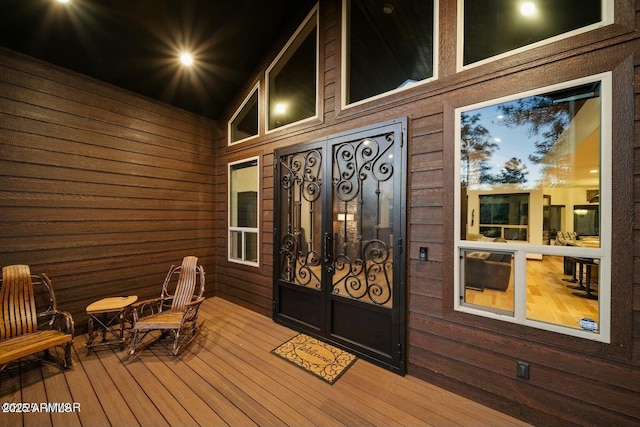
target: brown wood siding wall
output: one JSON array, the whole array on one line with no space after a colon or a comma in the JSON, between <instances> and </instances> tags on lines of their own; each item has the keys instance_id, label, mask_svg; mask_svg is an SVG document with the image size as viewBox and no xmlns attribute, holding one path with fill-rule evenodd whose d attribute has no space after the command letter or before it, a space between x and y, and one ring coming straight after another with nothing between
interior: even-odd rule
<instances>
[{"instance_id":1,"label":"brown wood siding wall","mask_svg":"<svg viewBox=\"0 0 640 427\"><path fill-rule=\"evenodd\" d=\"M84 77L0 50L0 264L29 263L34 272L46 271L54 281L61 308L72 311L80 328L85 325L84 308L89 302L104 296L136 293L141 296L156 296L167 268L188 253L198 255L207 272L208 291L266 315L271 315L274 209L274 149L397 118L409 117L407 312L409 373L539 425L637 425L640 420L640 170L640 37L636 31L639 5L630 0L616 0L616 24L459 73L455 72L456 0L440 1L439 79L352 109L340 109L341 1L320 1L320 119L274 132L234 146L227 146L226 132L218 132L210 121L144 99ZM453 187L453 108L613 69L615 73L614 138L614 210L613 333L611 346L453 312ZM261 168L260 267L245 266L227 261L227 163L259 155ZM257 79L261 81L260 97L264 100L264 71L283 43L261 65L225 118L230 117ZM531 362L531 377L528 381L515 378L515 361ZM429 262L418 262L419 246L429 247Z\"/></svg>"},{"instance_id":2,"label":"brown wood siding wall","mask_svg":"<svg viewBox=\"0 0 640 427\"><path fill-rule=\"evenodd\" d=\"M86 330L86 305L105 296L136 294L141 297L159 296L164 276L172 264L179 264L185 255L196 255L213 279L214 262L212 224L214 207L212 194L214 122L5 50L0 50L0 265L28 263L33 273L45 272L53 281L59 308L71 312L79 331ZM208 294L213 295L214 282L210 280Z\"/></svg>"},{"instance_id":3,"label":"brown wood siding wall","mask_svg":"<svg viewBox=\"0 0 640 427\"><path fill-rule=\"evenodd\" d=\"M631 1L616 1L617 24L459 73L455 72L456 0L440 1L440 74L438 80L358 107L341 111L340 100L341 1L335 0L320 1L320 67L321 121L270 133L228 148L225 137L217 141L217 164L221 181L216 192L217 206L216 235L226 236L226 170L228 162L260 154L262 170L261 268L244 267L226 262L226 242L218 248L217 287L220 296L265 314L271 314L274 209L273 154L275 149L399 117L409 116L408 227L408 373L432 382L539 425L632 425L640 422L640 275L639 220L632 222L631 211L640 212L640 197L638 190L640 164L629 161L640 147L640 95L637 87L640 80L640 42L636 30L636 4ZM614 157L619 162L614 173L615 204L627 212L614 213L614 278L614 327L611 346L453 312L453 185L453 108L614 69L615 84L622 95L614 108ZM263 74L271 59L266 61L228 112L229 118L257 79L261 81L261 97L265 97ZM516 360L531 362L531 380L516 379ZM429 247L429 262L418 261L418 247Z\"/></svg>"}]
</instances>

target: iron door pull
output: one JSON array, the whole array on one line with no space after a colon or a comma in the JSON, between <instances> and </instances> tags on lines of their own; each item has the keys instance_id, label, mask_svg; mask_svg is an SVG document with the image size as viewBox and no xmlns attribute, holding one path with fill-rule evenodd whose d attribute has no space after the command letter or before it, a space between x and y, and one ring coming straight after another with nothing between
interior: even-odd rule
<instances>
[{"instance_id":1,"label":"iron door pull","mask_svg":"<svg viewBox=\"0 0 640 427\"><path fill-rule=\"evenodd\" d=\"M332 244L332 239L331 234L325 231L323 241L323 252L324 258L323 258L326 270L330 275L333 271L333 267Z\"/></svg>"}]
</instances>

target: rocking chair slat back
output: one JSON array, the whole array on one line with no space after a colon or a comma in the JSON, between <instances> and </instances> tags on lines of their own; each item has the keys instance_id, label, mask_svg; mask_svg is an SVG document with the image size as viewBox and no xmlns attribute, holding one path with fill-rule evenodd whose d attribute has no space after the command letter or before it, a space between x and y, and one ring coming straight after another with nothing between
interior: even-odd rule
<instances>
[{"instance_id":1,"label":"rocking chair slat back","mask_svg":"<svg viewBox=\"0 0 640 427\"><path fill-rule=\"evenodd\" d=\"M0 300L3 304L0 308L0 340L6 339L37 331L37 315L32 280L29 265L12 265L4 267L2 271L3 276L2 286L0 290Z\"/></svg>"},{"instance_id":2,"label":"rocking chair slat back","mask_svg":"<svg viewBox=\"0 0 640 427\"><path fill-rule=\"evenodd\" d=\"M182 310L186 304L192 301L196 284L196 274L198 257L193 256L186 256L183 260L171 308L173 310Z\"/></svg>"}]
</instances>

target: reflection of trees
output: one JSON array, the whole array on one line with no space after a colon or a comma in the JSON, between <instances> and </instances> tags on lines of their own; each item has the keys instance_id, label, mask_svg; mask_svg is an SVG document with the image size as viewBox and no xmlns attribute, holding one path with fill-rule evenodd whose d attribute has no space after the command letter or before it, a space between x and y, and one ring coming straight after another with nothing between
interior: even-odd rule
<instances>
[{"instance_id":1,"label":"reflection of trees","mask_svg":"<svg viewBox=\"0 0 640 427\"><path fill-rule=\"evenodd\" d=\"M529 160L536 164L540 162L551 149L568 126L574 115L581 107L583 103L567 102L555 102L553 94L547 96L535 96L521 99L513 102L500 105L498 107L504 116L502 123L510 128L528 126L528 132L530 136L539 136L543 139L534 142L535 151L528 156Z\"/></svg>"},{"instance_id":2,"label":"reflection of trees","mask_svg":"<svg viewBox=\"0 0 640 427\"><path fill-rule=\"evenodd\" d=\"M526 165L522 163L522 160L514 157L505 163L504 168L493 180L494 183L509 184L526 183L528 173Z\"/></svg>"},{"instance_id":3,"label":"reflection of trees","mask_svg":"<svg viewBox=\"0 0 640 427\"><path fill-rule=\"evenodd\" d=\"M485 182L491 182L493 178L489 173L490 169L489 161L493 152L498 148L497 144L491 140L490 132L480 123L480 114L471 115L463 113L461 117L461 160L463 172L462 176L463 184L468 186Z\"/></svg>"}]
</instances>

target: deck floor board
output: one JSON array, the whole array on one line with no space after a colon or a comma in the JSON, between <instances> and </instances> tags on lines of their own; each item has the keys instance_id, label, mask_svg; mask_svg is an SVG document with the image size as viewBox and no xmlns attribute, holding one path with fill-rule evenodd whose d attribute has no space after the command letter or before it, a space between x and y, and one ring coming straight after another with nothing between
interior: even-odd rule
<instances>
[{"instance_id":1,"label":"deck floor board","mask_svg":"<svg viewBox=\"0 0 640 427\"><path fill-rule=\"evenodd\" d=\"M117 347L98 349L87 354L84 347L86 335L74 338L73 368L63 372L57 366L33 357L28 357L10 365L0 374L0 399L1 403L22 402L32 403L63 402L80 404L81 412L59 413L0 413L0 427L12 426L50 425L54 427L77 426L155 426L170 425L193 426L388 426L488 426L495 425L526 426L523 422L410 376L402 377L359 359L335 384L330 385L270 353L272 349L295 335L295 331L274 323L271 319L220 298L208 298L202 306L200 316L205 322L201 334L179 357L170 356L170 341L161 342L133 357Z\"/></svg>"}]
</instances>

